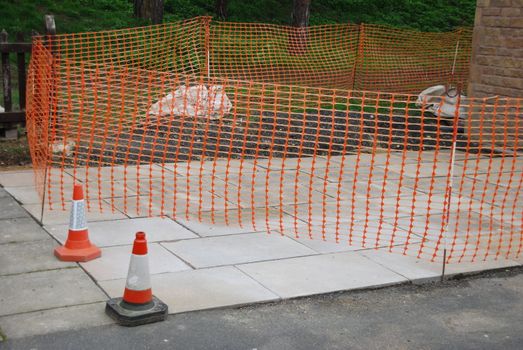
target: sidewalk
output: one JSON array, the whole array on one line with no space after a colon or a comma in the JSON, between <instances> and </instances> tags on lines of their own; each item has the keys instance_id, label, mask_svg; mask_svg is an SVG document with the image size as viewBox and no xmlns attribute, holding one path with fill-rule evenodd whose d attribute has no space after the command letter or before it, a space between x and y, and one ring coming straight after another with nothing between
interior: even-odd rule
<instances>
[{"instance_id":1,"label":"sidewalk","mask_svg":"<svg viewBox=\"0 0 523 350\"><path fill-rule=\"evenodd\" d=\"M61 330L69 330L113 323L104 313L105 303L107 296L78 264L58 261L53 254L53 250L57 243L4 189L0 187L0 328L9 339L35 334L44 334Z\"/></svg>"},{"instance_id":2,"label":"sidewalk","mask_svg":"<svg viewBox=\"0 0 523 350\"><path fill-rule=\"evenodd\" d=\"M133 237L136 231L145 231L148 236L153 292L168 305L171 313L245 305L347 290L374 288L398 284L437 281L441 278L442 265L378 249L357 249L359 247L252 231L237 227L163 218L130 217L117 210L113 212L107 207L103 214L94 209L88 215L90 239L102 249L102 257L87 263L66 263L58 261L53 255L53 248L66 237L69 212L58 207L51 211L44 210L43 229L33 217L40 218L39 198L34 189L31 171L0 173L0 226L0 326L7 337L11 338L98 326L113 323L103 312L106 299L121 296L124 288ZM505 260L447 265L446 276L520 265L523 259L518 261ZM384 232L391 227L383 226ZM65 182L72 183L72 177Z\"/></svg>"},{"instance_id":3,"label":"sidewalk","mask_svg":"<svg viewBox=\"0 0 523 350\"><path fill-rule=\"evenodd\" d=\"M375 290L368 290L330 294L238 308L230 308L172 315L163 322L132 328L109 325L8 340L4 350L25 350L29 349L48 350L64 349L85 350L99 349L122 350L162 349L213 350L310 350L327 349L332 350L417 349L480 349L519 350L523 341L521 329L521 316L523 312L523 268L514 268L462 279L448 280L438 284L404 285Z\"/></svg>"}]
</instances>

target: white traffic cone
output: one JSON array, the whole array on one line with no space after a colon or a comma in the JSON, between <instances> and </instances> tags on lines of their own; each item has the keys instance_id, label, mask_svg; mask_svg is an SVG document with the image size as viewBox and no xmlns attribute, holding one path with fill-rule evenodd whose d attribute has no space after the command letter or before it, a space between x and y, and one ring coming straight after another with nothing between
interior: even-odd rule
<instances>
[{"instance_id":1,"label":"white traffic cone","mask_svg":"<svg viewBox=\"0 0 523 350\"><path fill-rule=\"evenodd\" d=\"M74 187L72 204L68 236L64 246L57 247L54 251L55 256L60 260L65 261L85 262L97 258L101 256L101 250L90 242L88 235L88 231L85 210L85 203L83 193L82 185L75 184Z\"/></svg>"},{"instance_id":2,"label":"white traffic cone","mask_svg":"<svg viewBox=\"0 0 523 350\"><path fill-rule=\"evenodd\" d=\"M152 293L149 271L148 254L146 237L144 232L138 232L134 241L127 280L123 298L114 298L109 300L106 305L106 313L120 324L124 326L135 326L165 320L168 310L168 306L155 297Z\"/></svg>"}]
</instances>

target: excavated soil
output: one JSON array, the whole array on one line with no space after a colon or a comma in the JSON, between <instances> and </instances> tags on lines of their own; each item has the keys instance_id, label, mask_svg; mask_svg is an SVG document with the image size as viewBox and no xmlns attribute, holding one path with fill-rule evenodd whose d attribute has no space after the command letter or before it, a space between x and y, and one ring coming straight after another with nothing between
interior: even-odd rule
<instances>
[{"instance_id":1,"label":"excavated soil","mask_svg":"<svg viewBox=\"0 0 523 350\"><path fill-rule=\"evenodd\" d=\"M357 152L359 148L366 152L370 152L374 149L400 151L405 149L415 151L451 147L453 130L451 121L438 122L434 117L425 116L421 127L421 117L395 116L337 112L323 110L318 113L294 114L264 112L260 115L241 120L232 120L228 118L213 121L193 118L182 117L150 119L124 132L112 132L90 149L88 140L82 140L75 148L78 165L96 165L104 163L117 164L133 164L147 162L165 162L184 161L205 158L209 159L226 157L247 159L251 158L312 156L317 155L338 155ZM457 149L474 148L478 145L469 142L460 130L457 139Z\"/></svg>"}]
</instances>

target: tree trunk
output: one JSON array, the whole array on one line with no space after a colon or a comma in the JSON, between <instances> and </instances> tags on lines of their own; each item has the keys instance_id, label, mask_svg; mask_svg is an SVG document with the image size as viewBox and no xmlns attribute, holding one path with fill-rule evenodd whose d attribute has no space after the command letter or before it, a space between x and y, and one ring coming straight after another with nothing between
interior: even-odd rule
<instances>
[{"instance_id":1,"label":"tree trunk","mask_svg":"<svg viewBox=\"0 0 523 350\"><path fill-rule=\"evenodd\" d=\"M218 17L222 19L226 19L227 17L227 6L228 0L216 0L215 3L215 10Z\"/></svg>"},{"instance_id":2,"label":"tree trunk","mask_svg":"<svg viewBox=\"0 0 523 350\"><path fill-rule=\"evenodd\" d=\"M293 55L301 55L306 53L307 49L307 28L309 20L309 9L311 0L293 0L292 26L297 27L289 34L289 53Z\"/></svg>"},{"instance_id":3,"label":"tree trunk","mask_svg":"<svg viewBox=\"0 0 523 350\"><path fill-rule=\"evenodd\" d=\"M134 0L134 13L135 17L150 20L152 24L160 24L163 19L164 0Z\"/></svg>"},{"instance_id":4,"label":"tree trunk","mask_svg":"<svg viewBox=\"0 0 523 350\"><path fill-rule=\"evenodd\" d=\"M309 9L311 0L294 0L293 3L292 22L292 26L299 27L307 27L309 20Z\"/></svg>"}]
</instances>

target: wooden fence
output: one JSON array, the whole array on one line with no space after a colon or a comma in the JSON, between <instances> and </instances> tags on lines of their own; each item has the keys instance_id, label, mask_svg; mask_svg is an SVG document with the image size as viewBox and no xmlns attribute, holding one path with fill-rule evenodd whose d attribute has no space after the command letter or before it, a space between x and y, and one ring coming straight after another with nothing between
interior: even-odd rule
<instances>
[{"instance_id":1,"label":"wooden fence","mask_svg":"<svg viewBox=\"0 0 523 350\"><path fill-rule=\"evenodd\" d=\"M0 46L1 60L3 106L5 111L0 114L0 124L11 123L21 123L25 122L26 79L26 55L30 55L32 46L30 42L24 42L25 38L23 33L16 33L15 37L17 41L11 42L8 41L8 34L4 29L0 34ZM16 73L14 77L17 83L13 84L13 75L11 70L12 66L11 60L11 54L16 54ZM15 111L13 100L13 91L18 90L18 107Z\"/></svg>"}]
</instances>

